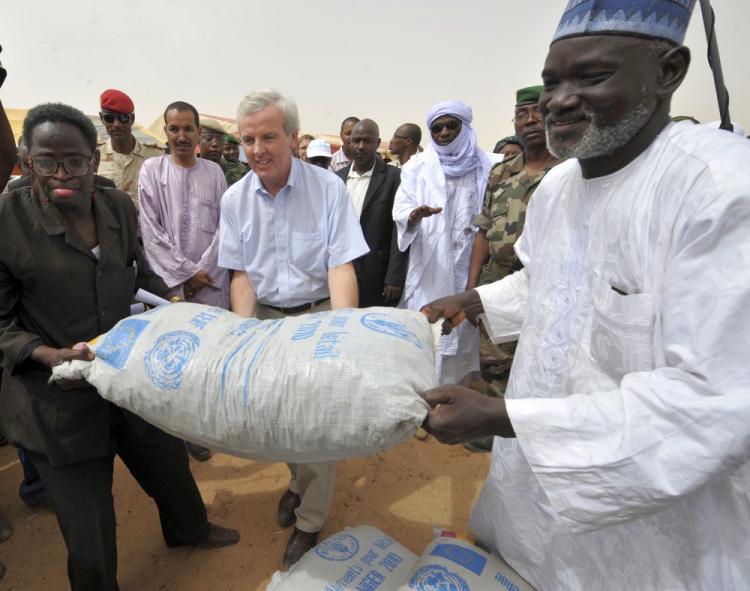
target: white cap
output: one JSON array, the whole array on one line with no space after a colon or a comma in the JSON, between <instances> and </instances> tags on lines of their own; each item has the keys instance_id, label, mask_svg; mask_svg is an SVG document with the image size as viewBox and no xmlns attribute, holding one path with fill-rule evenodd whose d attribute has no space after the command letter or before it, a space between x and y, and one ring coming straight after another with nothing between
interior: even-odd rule
<instances>
[{"instance_id":1,"label":"white cap","mask_svg":"<svg viewBox=\"0 0 750 591\"><path fill-rule=\"evenodd\" d=\"M326 140L320 139L313 139L308 145L306 153L308 159L318 157L332 158L330 143Z\"/></svg>"}]
</instances>

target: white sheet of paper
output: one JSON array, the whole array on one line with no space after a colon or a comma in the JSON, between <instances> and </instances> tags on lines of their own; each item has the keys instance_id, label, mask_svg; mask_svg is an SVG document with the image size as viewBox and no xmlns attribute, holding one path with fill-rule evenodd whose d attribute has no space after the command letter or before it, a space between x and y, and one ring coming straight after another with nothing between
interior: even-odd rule
<instances>
[{"instance_id":1,"label":"white sheet of paper","mask_svg":"<svg viewBox=\"0 0 750 591\"><path fill-rule=\"evenodd\" d=\"M153 306L158 306L170 304L169 301L147 291L139 288L135 296L135 300L142 303Z\"/></svg>"},{"instance_id":2,"label":"white sheet of paper","mask_svg":"<svg viewBox=\"0 0 750 591\"><path fill-rule=\"evenodd\" d=\"M136 303L138 304L132 304L130 307L130 315L134 315L139 314L145 312L145 304L141 303Z\"/></svg>"}]
</instances>

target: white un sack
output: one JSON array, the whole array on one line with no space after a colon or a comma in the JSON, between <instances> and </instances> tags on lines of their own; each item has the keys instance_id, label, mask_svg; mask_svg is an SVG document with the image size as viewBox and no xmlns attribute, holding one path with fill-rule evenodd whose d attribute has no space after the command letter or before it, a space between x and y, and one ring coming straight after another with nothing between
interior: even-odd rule
<instances>
[{"instance_id":1,"label":"white un sack","mask_svg":"<svg viewBox=\"0 0 750 591\"><path fill-rule=\"evenodd\" d=\"M53 380L83 378L98 389L100 396L174 435L231 454L270 461L319 462L372 454L396 445L409 438L425 418L428 406L419 394L437 385L434 338L431 328L421 313L390 308L345 309L266 321L245 318L217 307L182 303L162 307L124 319L90 345L97 357L91 362L74 361L54 368Z\"/></svg>"},{"instance_id":2,"label":"white un sack","mask_svg":"<svg viewBox=\"0 0 750 591\"><path fill-rule=\"evenodd\" d=\"M331 536L306 553L288 572L275 572L265 591L534 591L534 589L497 555L490 554L466 541L442 535L434 539L419 557L381 531L371 526L357 526Z\"/></svg>"}]
</instances>

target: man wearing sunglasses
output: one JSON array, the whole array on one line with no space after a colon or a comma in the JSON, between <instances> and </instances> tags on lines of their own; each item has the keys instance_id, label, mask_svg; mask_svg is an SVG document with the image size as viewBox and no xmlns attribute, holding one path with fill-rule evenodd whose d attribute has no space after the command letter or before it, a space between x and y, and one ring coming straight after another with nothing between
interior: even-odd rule
<instances>
[{"instance_id":1,"label":"man wearing sunglasses","mask_svg":"<svg viewBox=\"0 0 750 591\"><path fill-rule=\"evenodd\" d=\"M394 200L393 217L397 227L399 248L404 251L411 246L409 262L401 307L416 310L430 302L438 295L464 290L468 276L471 250L476 228L472 221L480 211L491 164L490 156L478 147L476 134L471 125L473 116L471 107L459 101L445 101L434 106L428 114L426 123L431 135L431 142L422 154L413 157L402 171L401 184ZM441 338L437 367L441 384L466 382L472 373L479 370L478 350L479 334L476 328L467 323L458 330Z\"/></svg>"},{"instance_id":2,"label":"man wearing sunglasses","mask_svg":"<svg viewBox=\"0 0 750 591\"><path fill-rule=\"evenodd\" d=\"M107 331L128 314L132 296L141 287L163 296L169 289L150 269L137 240L135 211L127 194L116 190L95 188L93 173L98 160L95 127L83 113L65 104L43 104L28 111L23 132L28 143L32 186L15 190L0 200L0 341L0 356L4 371L0 395L0 430L28 451L49 493L68 551L68 573L72 590L116 591L116 525L112 494L113 461L116 453L158 507L163 537L168 546L190 545L211 548L236 543L239 533L208 523L204 504L191 474L184 444L100 397L92 386L70 383L67 390L48 383L51 368L72 359L91 359L93 354L82 344Z\"/></svg>"},{"instance_id":3,"label":"man wearing sunglasses","mask_svg":"<svg viewBox=\"0 0 750 591\"><path fill-rule=\"evenodd\" d=\"M100 118L109 137L107 141L99 145L101 156L98 174L112 180L118 189L128 193L137 209L138 205L138 179L142 164L148 158L162 155L163 151L158 143L140 143L131 132L135 117L133 100L124 92L114 89L107 89L100 95Z\"/></svg>"}]
</instances>

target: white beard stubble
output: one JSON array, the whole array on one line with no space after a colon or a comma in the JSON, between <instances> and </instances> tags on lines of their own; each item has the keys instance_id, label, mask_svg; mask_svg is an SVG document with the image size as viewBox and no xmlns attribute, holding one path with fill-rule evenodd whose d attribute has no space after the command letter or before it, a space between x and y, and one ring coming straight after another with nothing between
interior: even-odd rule
<instances>
[{"instance_id":1,"label":"white beard stubble","mask_svg":"<svg viewBox=\"0 0 750 591\"><path fill-rule=\"evenodd\" d=\"M549 114L545 120L545 127L548 149L556 157L562 159L575 158L584 160L603 157L611 155L627 145L633 138L645 125L651 116L645 101L633 109L629 114L615 124L606 127L601 125L597 115L586 107L582 107L582 111L589 121L588 126L579 140L571 145L557 145L549 132L548 122Z\"/></svg>"}]
</instances>

